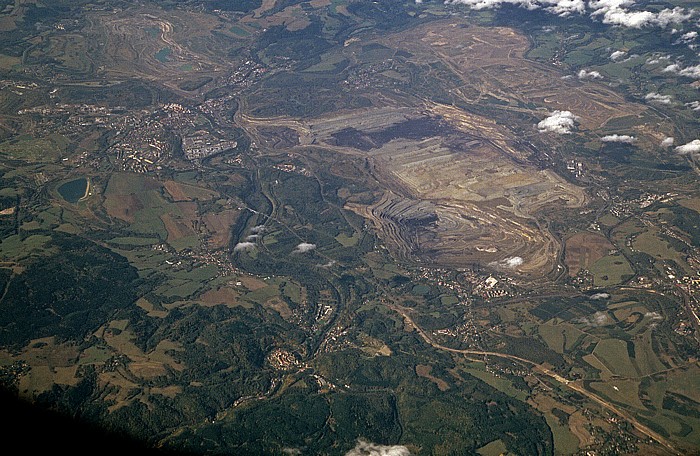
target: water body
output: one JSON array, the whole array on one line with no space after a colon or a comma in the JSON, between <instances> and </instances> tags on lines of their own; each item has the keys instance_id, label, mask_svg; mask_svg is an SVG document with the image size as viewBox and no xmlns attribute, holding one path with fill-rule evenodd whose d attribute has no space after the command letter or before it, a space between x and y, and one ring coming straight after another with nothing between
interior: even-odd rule
<instances>
[{"instance_id":1,"label":"water body","mask_svg":"<svg viewBox=\"0 0 700 456\"><path fill-rule=\"evenodd\" d=\"M87 178L80 178L65 183L59 186L57 190L62 197L67 201L71 203L75 203L85 196L88 186L88 182Z\"/></svg>"},{"instance_id":2,"label":"water body","mask_svg":"<svg viewBox=\"0 0 700 456\"><path fill-rule=\"evenodd\" d=\"M169 57L172 51L170 47L166 47L164 48L163 48L155 54L156 59L163 63L169 61Z\"/></svg>"}]
</instances>

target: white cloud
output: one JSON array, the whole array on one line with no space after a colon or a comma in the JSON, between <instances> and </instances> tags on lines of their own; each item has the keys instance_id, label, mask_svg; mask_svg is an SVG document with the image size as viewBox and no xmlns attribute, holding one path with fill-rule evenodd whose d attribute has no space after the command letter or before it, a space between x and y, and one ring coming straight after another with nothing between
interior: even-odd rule
<instances>
[{"instance_id":1,"label":"white cloud","mask_svg":"<svg viewBox=\"0 0 700 456\"><path fill-rule=\"evenodd\" d=\"M327 263L323 264L317 264L318 267L324 268L328 268L333 266L337 263L336 260L329 260Z\"/></svg>"},{"instance_id":2,"label":"white cloud","mask_svg":"<svg viewBox=\"0 0 700 456\"><path fill-rule=\"evenodd\" d=\"M612 53L611 52L610 58L611 60L616 61L620 59L626 55L626 52L624 51L619 51L619 50Z\"/></svg>"},{"instance_id":3,"label":"white cloud","mask_svg":"<svg viewBox=\"0 0 700 456\"><path fill-rule=\"evenodd\" d=\"M299 244L295 248L294 252L297 253L305 253L313 250L316 248L316 244L315 244L303 242Z\"/></svg>"},{"instance_id":4,"label":"white cloud","mask_svg":"<svg viewBox=\"0 0 700 456\"><path fill-rule=\"evenodd\" d=\"M645 100L650 102L654 102L664 104L669 104L673 101L672 100L670 95L662 95L658 93L654 92L652 92L645 95Z\"/></svg>"},{"instance_id":5,"label":"white cloud","mask_svg":"<svg viewBox=\"0 0 700 456\"><path fill-rule=\"evenodd\" d=\"M646 11L640 11L632 12L619 8L615 8L605 9L604 8L595 11L590 15L595 16L602 16L602 22L606 24L624 26L632 28L640 28L648 25L653 21L654 13Z\"/></svg>"},{"instance_id":6,"label":"white cloud","mask_svg":"<svg viewBox=\"0 0 700 456\"><path fill-rule=\"evenodd\" d=\"M665 72L670 72L677 73L679 70L680 72L681 67L679 64L670 64L662 69L662 72L667 73Z\"/></svg>"},{"instance_id":7,"label":"white cloud","mask_svg":"<svg viewBox=\"0 0 700 456\"><path fill-rule=\"evenodd\" d=\"M530 10L542 9L551 13L564 17L576 14L587 15L604 23L613 25L637 28L654 26L664 28L671 24L677 24L690 20L694 15L696 11L678 7L671 9L667 8L658 12L635 9L629 9L636 4L631 0L591 0L587 2L583 0L446 0L444 4L453 5L464 5L476 10L497 8L503 5L514 5Z\"/></svg>"},{"instance_id":8,"label":"white cloud","mask_svg":"<svg viewBox=\"0 0 700 456\"><path fill-rule=\"evenodd\" d=\"M575 127L576 122L579 118L569 111L559 111L557 110L553 112L546 118L538 123L537 126L540 132L551 132L559 134L569 134Z\"/></svg>"},{"instance_id":9,"label":"white cloud","mask_svg":"<svg viewBox=\"0 0 700 456\"><path fill-rule=\"evenodd\" d=\"M577 320L581 323L591 326L603 326L612 323L612 321L606 312L599 311L594 314L587 317L583 317Z\"/></svg>"},{"instance_id":10,"label":"white cloud","mask_svg":"<svg viewBox=\"0 0 700 456\"><path fill-rule=\"evenodd\" d=\"M249 251L254 249L255 247L255 243L251 242L238 242L234 247L234 252L245 251Z\"/></svg>"},{"instance_id":11,"label":"white cloud","mask_svg":"<svg viewBox=\"0 0 700 456\"><path fill-rule=\"evenodd\" d=\"M698 32L696 31L692 31L684 34L679 38L677 42L682 43L688 43L695 40L698 36Z\"/></svg>"},{"instance_id":12,"label":"white cloud","mask_svg":"<svg viewBox=\"0 0 700 456\"><path fill-rule=\"evenodd\" d=\"M410 456L411 454L407 447L400 445L381 445L365 441L360 439L354 448L346 453L345 456Z\"/></svg>"},{"instance_id":13,"label":"white cloud","mask_svg":"<svg viewBox=\"0 0 700 456\"><path fill-rule=\"evenodd\" d=\"M676 152L683 154L695 154L700 153L700 139L696 139L684 145L681 145L675 148Z\"/></svg>"},{"instance_id":14,"label":"white cloud","mask_svg":"<svg viewBox=\"0 0 700 456\"><path fill-rule=\"evenodd\" d=\"M698 65L692 66L680 69L678 72L679 75L688 77L696 79L700 79L700 64Z\"/></svg>"},{"instance_id":15,"label":"white cloud","mask_svg":"<svg viewBox=\"0 0 700 456\"><path fill-rule=\"evenodd\" d=\"M592 0L588 2L592 17L600 17L602 22L606 24L637 28L652 26L662 27L663 28L671 24L676 24L684 22L690 19L693 15L694 11L689 11L679 7L671 9L665 9L657 13L643 10L639 11L633 11L627 8L634 4L634 1L628 0Z\"/></svg>"},{"instance_id":16,"label":"white cloud","mask_svg":"<svg viewBox=\"0 0 700 456\"><path fill-rule=\"evenodd\" d=\"M601 79L604 77L597 71L587 71L583 69L579 71L577 75L579 79Z\"/></svg>"},{"instance_id":17,"label":"white cloud","mask_svg":"<svg viewBox=\"0 0 700 456\"><path fill-rule=\"evenodd\" d=\"M610 294L603 292L598 292L600 293L595 293L589 297L589 299L594 300L608 299L610 298Z\"/></svg>"},{"instance_id":18,"label":"white cloud","mask_svg":"<svg viewBox=\"0 0 700 456\"><path fill-rule=\"evenodd\" d=\"M601 141L606 142L626 143L629 144L635 142L636 138L633 136L627 135L623 135L614 134L610 135L602 136Z\"/></svg>"},{"instance_id":19,"label":"white cloud","mask_svg":"<svg viewBox=\"0 0 700 456\"><path fill-rule=\"evenodd\" d=\"M667 61L671 59L671 55L660 55L662 56L658 56L650 58L645 62L650 65L655 64L661 63L663 61Z\"/></svg>"},{"instance_id":20,"label":"white cloud","mask_svg":"<svg viewBox=\"0 0 700 456\"><path fill-rule=\"evenodd\" d=\"M683 76L689 77L695 79L700 79L700 64L698 65L683 68L679 63L675 63L667 66L661 72L668 72L677 74Z\"/></svg>"},{"instance_id":21,"label":"white cloud","mask_svg":"<svg viewBox=\"0 0 700 456\"><path fill-rule=\"evenodd\" d=\"M520 257L516 256L514 257L508 258L504 260L503 259L504 266L510 268L514 268L519 266L523 264L524 260Z\"/></svg>"},{"instance_id":22,"label":"white cloud","mask_svg":"<svg viewBox=\"0 0 700 456\"><path fill-rule=\"evenodd\" d=\"M547 11L551 12L560 16L567 16L574 13L580 14L585 11L585 6L583 0L552 0L545 2L551 5L545 8Z\"/></svg>"},{"instance_id":23,"label":"white cloud","mask_svg":"<svg viewBox=\"0 0 700 456\"><path fill-rule=\"evenodd\" d=\"M496 268L514 269L522 265L524 262L523 258L517 256L501 259L500 261L494 262L489 263L489 266Z\"/></svg>"},{"instance_id":24,"label":"white cloud","mask_svg":"<svg viewBox=\"0 0 700 456\"><path fill-rule=\"evenodd\" d=\"M689 107L693 110L696 111L700 111L700 101L691 101L693 102L685 103L685 106Z\"/></svg>"},{"instance_id":25,"label":"white cloud","mask_svg":"<svg viewBox=\"0 0 700 456\"><path fill-rule=\"evenodd\" d=\"M671 9L665 9L658 13L656 17L656 24L662 27L666 27L670 24L678 24L686 21L690 19L695 15L696 11L694 10L686 10L683 8L678 7Z\"/></svg>"},{"instance_id":26,"label":"white cloud","mask_svg":"<svg viewBox=\"0 0 700 456\"><path fill-rule=\"evenodd\" d=\"M462 4L476 10L497 8L505 4L519 6L529 10L543 9L552 13L562 16L567 16L575 13L580 14L584 13L586 9L584 0L446 0L445 4Z\"/></svg>"},{"instance_id":27,"label":"white cloud","mask_svg":"<svg viewBox=\"0 0 700 456\"><path fill-rule=\"evenodd\" d=\"M660 147L665 148L667 148L673 146L674 142L674 138L672 137L666 137L665 139L661 141L660 146Z\"/></svg>"},{"instance_id":28,"label":"white cloud","mask_svg":"<svg viewBox=\"0 0 700 456\"><path fill-rule=\"evenodd\" d=\"M659 312L654 311L652 312L646 312L644 315L644 317L649 318L653 320L663 320L663 316L658 313Z\"/></svg>"}]
</instances>

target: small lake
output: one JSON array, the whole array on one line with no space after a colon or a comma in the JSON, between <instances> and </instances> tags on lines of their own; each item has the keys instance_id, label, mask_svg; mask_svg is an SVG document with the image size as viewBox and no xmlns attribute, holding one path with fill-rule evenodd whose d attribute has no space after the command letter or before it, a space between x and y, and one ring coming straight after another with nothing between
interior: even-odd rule
<instances>
[{"instance_id":1,"label":"small lake","mask_svg":"<svg viewBox=\"0 0 700 456\"><path fill-rule=\"evenodd\" d=\"M88 182L87 178L80 178L65 183L59 186L57 190L62 197L67 201L71 203L75 203L81 199L85 194L88 186Z\"/></svg>"},{"instance_id":2,"label":"small lake","mask_svg":"<svg viewBox=\"0 0 700 456\"><path fill-rule=\"evenodd\" d=\"M155 54L155 58L161 62L164 63L168 61L169 61L169 57L172 52L171 48L167 47L163 48Z\"/></svg>"}]
</instances>

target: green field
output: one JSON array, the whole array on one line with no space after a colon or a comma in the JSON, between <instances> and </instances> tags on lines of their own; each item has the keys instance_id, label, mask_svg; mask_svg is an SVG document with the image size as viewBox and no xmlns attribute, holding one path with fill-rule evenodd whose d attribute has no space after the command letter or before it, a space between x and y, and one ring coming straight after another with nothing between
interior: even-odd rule
<instances>
[{"instance_id":1,"label":"green field","mask_svg":"<svg viewBox=\"0 0 700 456\"><path fill-rule=\"evenodd\" d=\"M355 232L350 236L344 233L341 233L335 238L342 246L347 247L356 246L360 238L360 233Z\"/></svg>"},{"instance_id":2,"label":"green field","mask_svg":"<svg viewBox=\"0 0 700 456\"><path fill-rule=\"evenodd\" d=\"M237 25L233 25L229 30L236 35L242 37L246 37L250 35L250 32Z\"/></svg>"},{"instance_id":3,"label":"green field","mask_svg":"<svg viewBox=\"0 0 700 456\"><path fill-rule=\"evenodd\" d=\"M636 366L640 376L649 375L666 369L667 367L662 364L654 350L652 339L654 337L653 330L648 330L640 336L637 336L634 341L635 355L633 362Z\"/></svg>"},{"instance_id":4,"label":"green field","mask_svg":"<svg viewBox=\"0 0 700 456\"><path fill-rule=\"evenodd\" d=\"M657 259L662 260L671 260L675 262L688 272L693 270L687 264L685 260L685 254L676 250L664 239L660 238L658 230L649 230L637 235L632 244L635 249L645 252Z\"/></svg>"},{"instance_id":5,"label":"green field","mask_svg":"<svg viewBox=\"0 0 700 456\"><path fill-rule=\"evenodd\" d=\"M503 441L499 439L491 442L488 444L478 449L477 453L483 456L496 456L507 455L508 453L507 449Z\"/></svg>"},{"instance_id":6,"label":"green field","mask_svg":"<svg viewBox=\"0 0 700 456\"><path fill-rule=\"evenodd\" d=\"M595 262L589 269L594 276L594 283L596 286L603 287L617 285L621 283L625 280L631 278L634 272L629 263L621 254L608 255Z\"/></svg>"},{"instance_id":7,"label":"green field","mask_svg":"<svg viewBox=\"0 0 700 456\"><path fill-rule=\"evenodd\" d=\"M48 247L52 237L45 235L31 235L26 237L22 237L18 235L13 235L4 239L0 245L0 257L7 259L15 259L26 258L35 255L45 255L52 252L58 252L57 247Z\"/></svg>"},{"instance_id":8,"label":"green field","mask_svg":"<svg viewBox=\"0 0 700 456\"><path fill-rule=\"evenodd\" d=\"M483 363L471 362L462 366L461 370L481 380L500 391L514 398L523 402L527 400L528 394L520 389L515 388L511 382L501 377L497 377L490 372L487 372Z\"/></svg>"},{"instance_id":9,"label":"green field","mask_svg":"<svg viewBox=\"0 0 700 456\"><path fill-rule=\"evenodd\" d=\"M572 325L567 323L552 324L550 321L547 324L539 325L538 330L540 336L550 348L561 354L572 349L586 334L586 333Z\"/></svg>"},{"instance_id":10,"label":"green field","mask_svg":"<svg viewBox=\"0 0 700 456\"><path fill-rule=\"evenodd\" d=\"M555 454L560 455L572 455L577 453L579 449L579 440L571 431L568 425L560 424L558 418L551 414L545 414L545 417L553 435L555 450Z\"/></svg>"},{"instance_id":11,"label":"green field","mask_svg":"<svg viewBox=\"0 0 700 456\"><path fill-rule=\"evenodd\" d=\"M599 383L595 382L591 383L592 390L618 403L641 410L644 410L645 408L639 397L639 388L640 382L631 380L609 380L603 383Z\"/></svg>"},{"instance_id":12,"label":"green field","mask_svg":"<svg viewBox=\"0 0 700 456\"><path fill-rule=\"evenodd\" d=\"M117 237L110 239L110 243L118 245L143 246L151 245L159 243L161 239L157 238L137 237L126 236L124 237Z\"/></svg>"},{"instance_id":13,"label":"green field","mask_svg":"<svg viewBox=\"0 0 700 456\"><path fill-rule=\"evenodd\" d=\"M593 353L608 369L616 375L627 377L637 377L638 373L630 359L627 348L627 342L615 339L602 339L596 346Z\"/></svg>"},{"instance_id":14,"label":"green field","mask_svg":"<svg viewBox=\"0 0 700 456\"><path fill-rule=\"evenodd\" d=\"M0 143L0 156L11 159L18 159L30 162L55 162L67 155L67 149L70 141L62 135L55 134L42 138L33 138L25 136L21 136L12 140Z\"/></svg>"}]
</instances>

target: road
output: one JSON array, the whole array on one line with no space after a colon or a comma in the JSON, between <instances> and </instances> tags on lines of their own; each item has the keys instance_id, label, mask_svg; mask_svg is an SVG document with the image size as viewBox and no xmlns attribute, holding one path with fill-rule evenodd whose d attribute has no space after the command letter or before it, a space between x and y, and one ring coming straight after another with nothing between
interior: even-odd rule
<instances>
[{"instance_id":1,"label":"road","mask_svg":"<svg viewBox=\"0 0 700 456\"><path fill-rule=\"evenodd\" d=\"M572 390L582 395L629 422L640 432L659 443L673 454L678 455L682 454L674 445L665 438L648 427L636 420L633 416L584 388L580 382L569 380L539 364L530 360L513 355L498 352L468 349L456 349L442 345L435 341L422 329L416 324L405 309L397 305L386 303L387 307L401 315L409 328L413 328L425 342L437 349L444 351L468 355L475 355L499 357L522 363L531 366L534 372L547 376L553 379Z\"/></svg>"}]
</instances>

